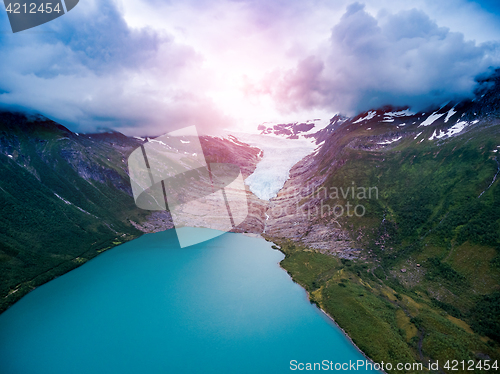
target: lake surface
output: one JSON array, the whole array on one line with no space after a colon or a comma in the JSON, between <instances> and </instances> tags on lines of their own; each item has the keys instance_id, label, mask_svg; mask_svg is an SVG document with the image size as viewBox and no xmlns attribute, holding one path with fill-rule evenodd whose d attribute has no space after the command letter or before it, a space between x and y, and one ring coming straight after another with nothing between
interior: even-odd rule
<instances>
[{"instance_id":1,"label":"lake surface","mask_svg":"<svg viewBox=\"0 0 500 374\"><path fill-rule=\"evenodd\" d=\"M150 234L112 249L74 270L40 287L26 296L0 316L0 374L60 374L218 373L290 373L290 361L315 362L326 360L341 363L365 359L334 324L307 300L306 294L277 264L284 256L263 239L228 233L191 247L180 249L173 229L165 232ZM195 236L206 229L182 228Z\"/></svg>"}]
</instances>

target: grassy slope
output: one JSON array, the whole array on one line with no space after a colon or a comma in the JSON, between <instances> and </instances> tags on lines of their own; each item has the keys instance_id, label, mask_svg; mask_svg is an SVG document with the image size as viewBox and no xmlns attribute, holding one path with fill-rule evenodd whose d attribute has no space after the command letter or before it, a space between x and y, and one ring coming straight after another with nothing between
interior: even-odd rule
<instances>
[{"instance_id":1,"label":"grassy slope","mask_svg":"<svg viewBox=\"0 0 500 374\"><path fill-rule=\"evenodd\" d=\"M352 129L338 137L332 158L323 157L325 168L336 160L342 160L324 183L327 188L337 186L377 186L380 199L351 199L350 204L362 204L367 208L365 217L343 217L342 224L353 232L363 231L360 242L366 250L367 260L354 262L342 261L278 239L286 256L281 264L295 280L309 291L312 300L320 305L345 329L360 348L376 361L403 362L437 360L443 365L446 360L457 359L500 358L500 291L500 208L500 186L498 180L487 190L497 170L494 151L500 143L500 129L499 125L472 131L441 143L407 137L396 146L374 150L365 150L355 147L345 147L351 140L368 135L365 129ZM327 202L332 206L338 203L344 205L346 201L334 199ZM388 129L380 127L369 134L385 133ZM433 129L426 129L424 136L428 139Z\"/></svg>"},{"instance_id":2,"label":"grassy slope","mask_svg":"<svg viewBox=\"0 0 500 374\"><path fill-rule=\"evenodd\" d=\"M121 168L114 166L122 163L122 154L108 144L75 135L63 128L56 128L53 123L31 124L23 116L9 116L2 118L2 146L12 158L0 153L0 173L2 177L0 185L0 202L2 209L0 220L0 312L35 287L80 265L104 250L142 234L129 224L128 219L141 220L145 214L137 209L131 196L115 187L126 182L127 176ZM88 173L93 177L83 178L77 171L78 167L88 168ZM55 193L72 203L68 204L57 197Z\"/></svg>"}]
</instances>

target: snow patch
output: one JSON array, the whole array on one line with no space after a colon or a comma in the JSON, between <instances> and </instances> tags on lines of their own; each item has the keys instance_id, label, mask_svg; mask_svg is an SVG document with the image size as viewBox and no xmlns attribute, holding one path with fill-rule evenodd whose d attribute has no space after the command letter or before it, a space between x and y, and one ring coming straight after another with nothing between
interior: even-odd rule
<instances>
[{"instance_id":1,"label":"snow patch","mask_svg":"<svg viewBox=\"0 0 500 374\"><path fill-rule=\"evenodd\" d=\"M457 113L454 109L454 107L452 108L448 111L445 119L444 120L445 123L447 123L450 118L456 113Z\"/></svg>"},{"instance_id":2,"label":"snow patch","mask_svg":"<svg viewBox=\"0 0 500 374\"><path fill-rule=\"evenodd\" d=\"M465 121L460 121L445 131L442 132L438 130L437 131L435 130L433 135L432 137L428 139L431 140L435 138L437 139L441 139L453 136L463 131L463 129L469 124Z\"/></svg>"},{"instance_id":3,"label":"snow patch","mask_svg":"<svg viewBox=\"0 0 500 374\"><path fill-rule=\"evenodd\" d=\"M401 139L403 137L401 136L398 137L391 140L389 140L382 142L376 143L380 145L385 145L393 143Z\"/></svg>"},{"instance_id":4,"label":"snow patch","mask_svg":"<svg viewBox=\"0 0 500 374\"><path fill-rule=\"evenodd\" d=\"M71 203L60 196L56 193L54 193L54 195L67 204L72 205Z\"/></svg>"},{"instance_id":5,"label":"snow patch","mask_svg":"<svg viewBox=\"0 0 500 374\"><path fill-rule=\"evenodd\" d=\"M322 141L318 144L317 145L315 151L317 151L322 147L325 142L325 140Z\"/></svg>"},{"instance_id":6,"label":"snow patch","mask_svg":"<svg viewBox=\"0 0 500 374\"><path fill-rule=\"evenodd\" d=\"M327 127L330 123L330 121L328 120L319 119L315 119L313 120L308 120L304 123L313 123L314 125L314 127L308 131L302 132L299 135L313 134Z\"/></svg>"},{"instance_id":7,"label":"snow patch","mask_svg":"<svg viewBox=\"0 0 500 374\"><path fill-rule=\"evenodd\" d=\"M162 141L154 139L150 139L150 142L153 142L158 143L165 146L167 145Z\"/></svg>"},{"instance_id":8,"label":"snow patch","mask_svg":"<svg viewBox=\"0 0 500 374\"><path fill-rule=\"evenodd\" d=\"M428 126L435 122L438 119L444 115L445 113L440 114L436 114L436 112L434 113L432 113L426 120L421 123L418 127L423 126Z\"/></svg>"},{"instance_id":9,"label":"snow patch","mask_svg":"<svg viewBox=\"0 0 500 374\"><path fill-rule=\"evenodd\" d=\"M423 132L419 132L414 138L415 141L422 133Z\"/></svg>"},{"instance_id":10,"label":"snow patch","mask_svg":"<svg viewBox=\"0 0 500 374\"><path fill-rule=\"evenodd\" d=\"M461 121L459 122L458 122L453 126L447 130L446 135L448 137L459 133L469 124L465 121Z\"/></svg>"},{"instance_id":11,"label":"snow patch","mask_svg":"<svg viewBox=\"0 0 500 374\"><path fill-rule=\"evenodd\" d=\"M189 141L180 140L181 143L186 144L191 142Z\"/></svg>"},{"instance_id":12,"label":"snow patch","mask_svg":"<svg viewBox=\"0 0 500 374\"><path fill-rule=\"evenodd\" d=\"M223 138L234 144L240 146L245 146L245 143L240 142L237 138L232 135L230 135L226 138Z\"/></svg>"},{"instance_id":13,"label":"snow patch","mask_svg":"<svg viewBox=\"0 0 500 374\"><path fill-rule=\"evenodd\" d=\"M393 117L397 117L412 116L416 114L408 109L405 110L395 112L391 112L384 114L386 116Z\"/></svg>"},{"instance_id":14,"label":"snow patch","mask_svg":"<svg viewBox=\"0 0 500 374\"><path fill-rule=\"evenodd\" d=\"M288 130L293 131L294 135L301 139L309 139L305 137L311 135L312 135L326 128L330 124L330 120L326 120L317 118L317 119L285 123L287 122L263 122L260 126L266 127L263 134L261 129L257 134L268 135L272 135L277 136L283 138L290 136L290 134L279 134L279 130ZM298 130L294 127L302 125L303 124L313 125L308 131ZM223 129L227 132L231 132L233 130L227 129ZM340 122L340 123L345 122L346 119ZM250 133L255 134L254 131Z\"/></svg>"},{"instance_id":15,"label":"snow patch","mask_svg":"<svg viewBox=\"0 0 500 374\"><path fill-rule=\"evenodd\" d=\"M92 216L96 218L99 218L94 215L77 206L70 202L66 200L60 196L56 193L54 191L54 195L64 202L65 203L73 206L79 210L84 213Z\"/></svg>"},{"instance_id":16,"label":"snow patch","mask_svg":"<svg viewBox=\"0 0 500 374\"><path fill-rule=\"evenodd\" d=\"M371 119L376 116L376 111L369 111L367 115L364 117L357 120L353 122L353 124L358 123L363 121L367 121Z\"/></svg>"}]
</instances>

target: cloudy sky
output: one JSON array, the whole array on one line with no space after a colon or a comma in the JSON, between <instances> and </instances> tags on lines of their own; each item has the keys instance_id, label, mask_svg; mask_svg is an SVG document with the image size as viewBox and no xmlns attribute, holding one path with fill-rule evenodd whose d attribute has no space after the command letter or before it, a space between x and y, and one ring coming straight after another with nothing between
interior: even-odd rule
<instances>
[{"instance_id":1,"label":"cloudy sky","mask_svg":"<svg viewBox=\"0 0 500 374\"><path fill-rule=\"evenodd\" d=\"M452 99L469 96L474 88L474 76L500 66L500 2L455 0L370 0L362 2L347 0L81 0L79 4L66 15L39 27L13 34L5 11L0 9L0 108L35 111L64 124L72 130L82 132L110 128L132 135L154 135L194 124L208 132L234 127L253 128L265 121L299 121L317 118L328 119L336 113L351 115L381 105L408 105L417 110Z\"/></svg>"}]
</instances>

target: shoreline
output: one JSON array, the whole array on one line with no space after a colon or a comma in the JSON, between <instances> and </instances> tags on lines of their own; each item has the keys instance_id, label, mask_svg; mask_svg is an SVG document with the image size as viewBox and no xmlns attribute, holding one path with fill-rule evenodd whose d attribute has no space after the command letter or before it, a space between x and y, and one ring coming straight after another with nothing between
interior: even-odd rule
<instances>
[{"instance_id":1,"label":"shoreline","mask_svg":"<svg viewBox=\"0 0 500 374\"><path fill-rule=\"evenodd\" d=\"M136 236L133 234L124 233L122 235L114 238L115 242L111 239L111 246L109 243L101 245L95 248L87 249L75 257L66 260L40 273L35 275L31 278L22 282L17 285L1 298L2 302L0 305L0 316L23 298L33 291L55 279L64 275L74 270L109 250L118 246L134 240L145 234L145 233ZM125 240L117 244L113 244L118 240ZM88 255L86 259L81 259L84 255ZM95 250L95 254L91 252ZM14 298L10 297L14 295ZM124 237L124 235L129 235Z\"/></svg>"},{"instance_id":2,"label":"shoreline","mask_svg":"<svg viewBox=\"0 0 500 374\"><path fill-rule=\"evenodd\" d=\"M324 310L321 305L314 303L317 309L322 312L324 316L326 316L342 333L355 348L358 352L362 354L364 358L374 364L376 363L362 351L355 343L349 335L335 320L335 319ZM292 276L288 272L286 269L281 266L281 261L277 263L281 269L288 274L291 280L298 285L305 291L310 303L310 294L304 287L294 280ZM286 256L281 250L281 246L276 243L269 241L280 249L276 249ZM387 374L387 372L381 369L377 370L382 373ZM264 240L266 239L261 236Z\"/></svg>"}]
</instances>

